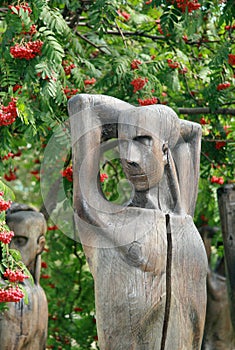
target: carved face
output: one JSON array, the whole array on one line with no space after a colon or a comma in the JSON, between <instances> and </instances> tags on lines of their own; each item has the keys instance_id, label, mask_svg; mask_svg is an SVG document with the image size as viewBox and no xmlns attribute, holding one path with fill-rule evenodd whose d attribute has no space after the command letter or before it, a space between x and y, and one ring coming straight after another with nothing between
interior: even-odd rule
<instances>
[{"instance_id":1,"label":"carved face","mask_svg":"<svg viewBox=\"0 0 235 350\"><path fill-rule=\"evenodd\" d=\"M26 266L30 269L35 261L36 256L41 253L44 247L45 241L44 235L45 231L45 224L43 220L38 216L34 217L34 213L30 212L18 212L12 214L8 225L10 229L14 231L14 236L10 244L11 248L19 250L22 256L22 260Z\"/></svg>"},{"instance_id":2,"label":"carved face","mask_svg":"<svg viewBox=\"0 0 235 350\"><path fill-rule=\"evenodd\" d=\"M119 132L118 137L120 141L119 148L124 171L127 177L131 182L137 191L145 191L159 183L162 178L166 161L167 143L160 139L152 132L146 128L146 118L135 118L135 123L138 125L134 125L133 118L133 114L129 114L122 118L122 123L119 124Z\"/></svg>"}]
</instances>

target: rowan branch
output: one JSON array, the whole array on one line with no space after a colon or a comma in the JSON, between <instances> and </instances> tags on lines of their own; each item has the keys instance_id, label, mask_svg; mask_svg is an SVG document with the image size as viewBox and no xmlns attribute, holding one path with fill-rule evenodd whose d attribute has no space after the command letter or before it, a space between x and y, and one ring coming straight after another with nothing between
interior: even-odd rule
<instances>
[{"instance_id":1,"label":"rowan branch","mask_svg":"<svg viewBox=\"0 0 235 350\"><path fill-rule=\"evenodd\" d=\"M79 36L82 39L88 43L92 46L99 50L101 53L106 54L107 54L107 51L105 51L99 46L94 43L90 40L84 35L83 35L77 31L75 31L75 34ZM106 49L108 50L107 46Z\"/></svg>"},{"instance_id":2,"label":"rowan branch","mask_svg":"<svg viewBox=\"0 0 235 350\"><path fill-rule=\"evenodd\" d=\"M214 114L231 115L235 116L235 109L231 108L219 108L215 110L211 110L210 108L204 107L198 107L194 108L178 108L179 115L180 114L196 115L203 114Z\"/></svg>"}]
</instances>

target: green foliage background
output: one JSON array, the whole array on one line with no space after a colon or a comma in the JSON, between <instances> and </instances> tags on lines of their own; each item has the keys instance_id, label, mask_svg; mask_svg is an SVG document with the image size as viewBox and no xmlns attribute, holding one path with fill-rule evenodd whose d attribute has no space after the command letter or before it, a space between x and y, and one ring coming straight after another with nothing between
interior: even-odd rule
<instances>
[{"instance_id":1,"label":"green foliage background","mask_svg":"<svg viewBox=\"0 0 235 350\"><path fill-rule=\"evenodd\" d=\"M6 182L3 176L11 171L16 173L17 179L7 184L13 189L17 201L33 205L39 209L43 205L40 190L40 180L37 173L44 155L44 148L59 125L68 119L66 89L79 93L108 94L138 106L138 99L157 97L159 101L171 107L183 118L198 122L204 118L201 158L201 171L198 200L194 221L198 227L202 225L220 226L216 195L218 185L210 181L212 176L222 177L225 183L234 182L235 109L235 67L228 63L228 54L235 54L235 12L234 1L199 0L201 8L191 13L183 12L171 1L154 0L148 5L145 1L129 0L75 0L33 0L28 2L32 10L31 14L24 10L14 13L7 7L18 2L2 1L0 7L0 102L6 106L12 97L16 97L19 117L11 126L0 126L1 157L0 169L1 181ZM41 270L44 277L41 282L47 294L50 314L48 348L61 349L88 349L96 347L95 311L92 279L87 267L81 246L56 229L47 233L47 250L42 255L48 267ZM43 42L42 53L31 60L13 58L10 53L10 47L19 42L39 39ZM115 163L106 164L102 170L110 175L104 183L103 190L109 200L117 200L118 195L115 189L123 175L119 165ZM138 77L147 78L148 82L143 89L134 93L131 81ZM71 199L71 184L65 179L60 184ZM62 148L67 142L66 133L61 133L57 140ZM37 33L32 37L24 32L29 31L32 24L36 25ZM218 91L217 85L226 82L230 83L230 88ZM20 151L22 155L4 160L8 152L16 153ZM131 69L131 62L136 59L142 62L137 69ZM63 164L65 169L71 162L69 150ZM168 66L168 59L178 63L179 68L175 69ZM191 109L181 114L183 108L202 108L200 112L193 113ZM67 75L64 67L74 64L74 69ZM96 78L95 84L86 85L84 80ZM221 239L220 231L214 239L215 246ZM224 142L222 147L216 149L217 141ZM16 83L22 86L20 90L14 91ZM55 200L60 201L60 186ZM48 227L53 225L49 218ZM188 70L184 73L180 72L183 68ZM54 162L60 156L55 154ZM125 18L121 13L130 14ZM226 125L230 132L226 133Z\"/></svg>"}]
</instances>

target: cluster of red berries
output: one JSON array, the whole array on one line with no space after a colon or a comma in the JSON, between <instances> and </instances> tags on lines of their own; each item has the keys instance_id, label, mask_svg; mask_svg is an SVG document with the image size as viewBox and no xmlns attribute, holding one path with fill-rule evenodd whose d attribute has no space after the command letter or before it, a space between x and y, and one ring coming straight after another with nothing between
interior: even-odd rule
<instances>
[{"instance_id":1,"label":"cluster of red berries","mask_svg":"<svg viewBox=\"0 0 235 350\"><path fill-rule=\"evenodd\" d=\"M128 21L130 18L130 14L126 13L128 12L117 10L119 11L117 11L120 16L124 18L125 21Z\"/></svg>"},{"instance_id":2,"label":"cluster of red berries","mask_svg":"<svg viewBox=\"0 0 235 350\"><path fill-rule=\"evenodd\" d=\"M3 275L5 279L6 278L11 282L15 283L16 282L23 282L24 280L25 279L30 277L26 275L21 271L19 270L14 271L7 268Z\"/></svg>"},{"instance_id":3,"label":"cluster of red berries","mask_svg":"<svg viewBox=\"0 0 235 350\"><path fill-rule=\"evenodd\" d=\"M72 182L73 180L73 170L72 166L70 166L68 167L62 171L61 170L61 175L67 179L68 181Z\"/></svg>"},{"instance_id":4,"label":"cluster of red berries","mask_svg":"<svg viewBox=\"0 0 235 350\"><path fill-rule=\"evenodd\" d=\"M7 268L3 275L6 280L6 286L0 288L0 302L18 302L24 297L24 293L20 289L16 283L23 282L25 278L30 278L26 275L20 270L14 270ZM4 220L0 227L0 242L6 245L10 243L14 235L14 231L7 231L4 227ZM0 191L0 212L9 209L11 205L11 201L7 201L3 200L4 191ZM7 257L7 262L12 261ZM10 253L7 254L10 255ZM14 283L14 285L11 284Z\"/></svg>"},{"instance_id":5,"label":"cluster of red berries","mask_svg":"<svg viewBox=\"0 0 235 350\"><path fill-rule=\"evenodd\" d=\"M183 13L187 10L189 14L190 13L193 11L198 10L201 6L198 2L198 0L190 0L192 1L186 0L171 0L172 4L176 4L176 5Z\"/></svg>"},{"instance_id":6,"label":"cluster of red berries","mask_svg":"<svg viewBox=\"0 0 235 350\"><path fill-rule=\"evenodd\" d=\"M28 12L28 14L31 14L32 13L32 9L30 8L28 3L25 3L21 5L14 5L16 6L10 5L9 4L9 9L12 10L12 14L19 13L20 9L23 9L24 12Z\"/></svg>"},{"instance_id":7,"label":"cluster of red berries","mask_svg":"<svg viewBox=\"0 0 235 350\"><path fill-rule=\"evenodd\" d=\"M14 237L14 232L12 231L1 231L0 234L0 241L5 244L9 244L11 242L13 235Z\"/></svg>"},{"instance_id":8,"label":"cluster of red berries","mask_svg":"<svg viewBox=\"0 0 235 350\"><path fill-rule=\"evenodd\" d=\"M14 153L10 152L1 159L3 160L7 160L11 158L19 157L23 154L22 153L20 150L16 153Z\"/></svg>"},{"instance_id":9,"label":"cluster of red berries","mask_svg":"<svg viewBox=\"0 0 235 350\"><path fill-rule=\"evenodd\" d=\"M74 306L73 311L78 312L82 312L83 310L83 308L79 307L75 307Z\"/></svg>"},{"instance_id":10,"label":"cluster of red berries","mask_svg":"<svg viewBox=\"0 0 235 350\"><path fill-rule=\"evenodd\" d=\"M235 54L229 54L228 57L228 63L231 65L235 65Z\"/></svg>"},{"instance_id":11,"label":"cluster of red berries","mask_svg":"<svg viewBox=\"0 0 235 350\"><path fill-rule=\"evenodd\" d=\"M215 149L216 148L218 150L226 145L226 142L224 141L216 141Z\"/></svg>"},{"instance_id":12,"label":"cluster of red berries","mask_svg":"<svg viewBox=\"0 0 235 350\"><path fill-rule=\"evenodd\" d=\"M223 128L225 132L226 136L230 133L232 132L231 126L230 125L226 125L224 126L223 127Z\"/></svg>"},{"instance_id":13,"label":"cluster of red berries","mask_svg":"<svg viewBox=\"0 0 235 350\"><path fill-rule=\"evenodd\" d=\"M34 175L34 176L39 182L40 179L39 170L35 169L37 170L34 170L30 171L30 174Z\"/></svg>"},{"instance_id":14,"label":"cluster of red berries","mask_svg":"<svg viewBox=\"0 0 235 350\"><path fill-rule=\"evenodd\" d=\"M221 185L225 182L224 181L223 177L220 177L212 176L210 182L212 183L216 183Z\"/></svg>"},{"instance_id":15,"label":"cluster of red berries","mask_svg":"<svg viewBox=\"0 0 235 350\"><path fill-rule=\"evenodd\" d=\"M2 191L0 191L0 212L5 211L10 208L12 202L10 201L6 201L2 198L4 194L4 192Z\"/></svg>"},{"instance_id":16,"label":"cluster of red berries","mask_svg":"<svg viewBox=\"0 0 235 350\"><path fill-rule=\"evenodd\" d=\"M155 97L151 97L153 98L149 98L142 100L143 99L138 99L138 102L140 106L144 106L151 105L159 103L159 99Z\"/></svg>"},{"instance_id":17,"label":"cluster of red berries","mask_svg":"<svg viewBox=\"0 0 235 350\"><path fill-rule=\"evenodd\" d=\"M160 19L157 19L156 21L158 32L159 30L159 33L163 35L164 33L161 26L160 21Z\"/></svg>"},{"instance_id":18,"label":"cluster of red berries","mask_svg":"<svg viewBox=\"0 0 235 350\"><path fill-rule=\"evenodd\" d=\"M0 289L0 302L17 302L21 300L24 296L24 293L18 288L20 287L12 287L13 286L4 289Z\"/></svg>"},{"instance_id":19,"label":"cluster of red berries","mask_svg":"<svg viewBox=\"0 0 235 350\"><path fill-rule=\"evenodd\" d=\"M96 83L96 79L93 77L94 78L84 80L84 85L92 85Z\"/></svg>"},{"instance_id":20,"label":"cluster of red berries","mask_svg":"<svg viewBox=\"0 0 235 350\"><path fill-rule=\"evenodd\" d=\"M15 92L21 89L22 89L22 85L18 84L17 84L13 86L13 92ZM19 94L21 93L20 91Z\"/></svg>"},{"instance_id":21,"label":"cluster of red berries","mask_svg":"<svg viewBox=\"0 0 235 350\"><path fill-rule=\"evenodd\" d=\"M142 64L142 62L140 60L136 59L134 59L131 63L131 69L133 70L138 69L140 64Z\"/></svg>"},{"instance_id":22,"label":"cluster of red berries","mask_svg":"<svg viewBox=\"0 0 235 350\"><path fill-rule=\"evenodd\" d=\"M231 84L228 82L226 83L222 83L218 84L216 89L218 90L216 91L219 91L229 88Z\"/></svg>"},{"instance_id":23,"label":"cluster of red berries","mask_svg":"<svg viewBox=\"0 0 235 350\"><path fill-rule=\"evenodd\" d=\"M147 78L143 78L139 77L137 78L133 80L132 80L130 84L133 85L134 89L133 92L135 93L140 90L143 89L143 88L146 84L148 81L148 79Z\"/></svg>"},{"instance_id":24,"label":"cluster of red berries","mask_svg":"<svg viewBox=\"0 0 235 350\"><path fill-rule=\"evenodd\" d=\"M17 116L16 99L12 98L11 102L9 102L8 106L0 106L0 126L6 126L11 124L16 120Z\"/></svg>"},{"instance_id":25,"label":"cluster of red berries","mask_svg":"<svg viewBox=\"0 0 235 350\"><path fill-rule=\"evenodd\" d=\"M72 88L74 89L67 88L69 87L67 85L66 88L63 89L64 92L67 98L68 99L69 99L74 95L76 95L79 90L77 89Z\"/></svg>"},{"instance_id":26,"label":"cluster of red berries","mask_svg":"<svg viewBox=\"0 0 235 350\"><path fill-rule=\"evenodd\" d=\"M230 30L234 30L235 28L235 24L231 25L233 26L229 25L225 26L225 30L230 31Z\"/></svg>"},{"instance_id":27,"label":"cluster of red berries","mask_svg":"<svg viewBox=\"0 0 235 350\"><path fill-rule=\"evenodd\" d=\"M11 182L9 181L13 181L17 179L16 172L15 174L16 169L15 167L14 171L12 170L10 170L8 174L4 174L4 178L5 180Z\"/></svg>"},{"instance_id":28,"label":"cluster of red berries","mask_svg":"<svg viewBox=\"0 0 235 350\"><path fill-rule=\"evenodd\" d=\"M58 226L56 225L52 225L54 226L48 226L47 230L49 231L58 230Z\"/></svg>"},{"instance_id":29,"label":"cluster of red berries","mask_svg":"<svg viewBox=\"0 0 235 350\"><path fill-rule=\"evenodd\" d=\"M209 121L206 120L205 117L201 117L200 119L200 123L201 125L205 125L209 124Z\"/></svg>"},{"instance_id":30,"label":"cluster of red berries","mask_svg":"<svg viewBox=\"0 0 235 350\"><path fill-rule=\"evenodd\" d=\"M172 69L176 69L178 68L179 73L182 74L186 74L188 71L187 67L180 68L180 64L177 62L172 61L171 59L167 59L168 66Z\"/></svg>"},{"instance_id":31,"label":"cluster of red berries","mask_svg":"<svg viewBox=\"0 0 235 350\"><path fill-rule=\"evenodd\" d=\"M173 69L175 69L179 67L179 63L177 62L173 62L171 59L167 59L168 66Z\"/></svg>"},{"instance_id":32,"label":"cluster of red berries","mask_svg":"<svg viewBox=\"0 0 235 350\"><path fill-rule=\"evenodd\" d=\"M108 176L106 173L102 173L101 175L100 173L100 181L102 184L105 180L106 178L107 180Z\"/></svg>"},{"instance_id":33,"label":"cluster of red berries","mask_svg":"<svg viewBox=\"0 0 235 350\"><path fill-rule=\"evenodd\" d=\"M29 31L23 31L23 34L26 35L27 35L27 34L31 36L31 37L37 33L37 29L35 24L31 25L31 26Z\"/></svg>"},{"instance_id":34,"label":"cluster of red berries","mask_svg":"<svg viewBox=\"0 0 235 350\"><path fill-rule=\"evenodd\" d=\"M41 268L48 268L48 266L46 262L42 261L41 264Z\"/></svg>"},{"instance_id":35,"label":"cluster of red berries","mask_svg":"<svg viewBox=\"0 0 235 350\"><path fill-rule=\"evenodd\" d=\"M64 60L63 62L62 60L62 64L66 75L70 75L71 74L71 70L76 67L75 64L71 63L69 66L68 61Z\"/></svg>"},{"instance_id":36,"label":"cluster of red berries","mask_svg":"<svg viewBox=\"0 0 235 350\"><path fill-rule=\"evenodd\" d=\"M43 43L41 40L37 40L35 41L30 41L24 44L16 44L10 48L10 52L13 57L19 59L23 59L30 60L34 58L38 55L41 54L41 49L43 45Z\"/></svg>"},{"instance_id":37,"label":"cluster of red berries","mask_svg":"<svg viewBox=\"0 0 235 350\"><path fill-rule=\"evenodd\" d=\"M186 74L188 71L187 67L183 67L183 68L178 70L179 73L182 74Z\"/></svg>"}]
</instances>

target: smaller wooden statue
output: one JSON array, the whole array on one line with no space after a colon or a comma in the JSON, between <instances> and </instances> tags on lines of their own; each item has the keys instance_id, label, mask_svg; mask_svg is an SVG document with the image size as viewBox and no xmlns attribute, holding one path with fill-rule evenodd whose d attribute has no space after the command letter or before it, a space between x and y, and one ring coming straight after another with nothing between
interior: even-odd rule
<instances>
[{"instance_id":1,"label":"smaller wooden statue","mask_svg":"<svg viewBox=\"0 0 235 350\"><path fill-rule=\"evenodd\" d=\"M210 268L211 246L212 238L218 229L214 227L204 226L199 229L206 249L209 265L208 264L207 286L207 308L205 325L202 346L201 350L235 350L235 342L230 314L229 297L228 297L224 258L219 260L215 269Z\"/></svg>"},{"instance_id":2,"label":"smaller wooden statue","mask_svg":"<svg viewBox=\"0 0 235 350\"><path fill-rule=\"evenodd\" d=\"M7 211L6 221L11 230L15 232L9 247L19 250L22 256L22 260L33 276L34 281L34 285L27 278L23 283L28 295L28 303L26 304L23 299L16 303L8 303L8 310L0 315L0 350L42 350L46 348L48 313L48 309L46 297L44 291L39 284L41 264L41 256L45 243L45 234L47 229L46 222L42 214L25 205L13 204L11 208Z\"/></svg>"}]
</instances>

